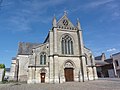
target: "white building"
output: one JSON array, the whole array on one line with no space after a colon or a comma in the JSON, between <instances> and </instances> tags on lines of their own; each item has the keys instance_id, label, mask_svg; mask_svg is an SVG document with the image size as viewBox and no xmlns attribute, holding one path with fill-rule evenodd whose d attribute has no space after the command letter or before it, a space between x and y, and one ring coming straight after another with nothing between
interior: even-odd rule
<instances>
[{"instance_id":1,"label":"white building","mask_svg":"<svg viewBox=\"0 0 120 90\"><path fill-rule=\"evenodd\" d=\"M71 81L78 81L82 82L83 81L94 80L98 78L97 76L96 69L95 65L94 58L90 49L86 48L83 42L82 33L82 31L79 20L78 19L77 24L76 26L72 24L72 23L68 18L66 13L64 13L64 15L57 21L55 16L53 19L52 26L51 30L48 33L48 35L45 40L44 43L40 44L28 43L19 43L19 47L18 52L16 59L19 62L15 63L18 64L18 80L21 81L26 81L29 83L59 83Z\"/></svg>"},{"instance_id":2,"label":"white building","mask_svg":"<svg viewBox=\"0 0 120 90\"><path fill-rule=\"evenodd\" d=\"M9 80L13 80L16 81L18 76L19 69L18 64L19 64L17 58L15 57L13 57L12 60L10 69Z\"/></svg>"},{"instance_id":3,"label":"white building","mask_svg":"<svg viewBox=\"0 0 120 90\"><path fill-rule=\"evenodd\" d=\"M4 72L4 69L0 69L0 83L2 81Z\"/></svg>"},{"instance_id":4,"label":"white building","mask_svg":"<svg viewBox=\"0 0 120 90\"><path fill-rule=\"evenodd\" d=\"M120 52L112 55L113 60L113 64L115 75L115 76L120 78Z\"/></svg>"},{"instance_id":5,"label":"white building","mask_svg":"<svg viewBox=\"0 0 120 90\"><path fill-rule=\"evenodd\" d=\"M102 77L107 78L105 77L109 78L107 77L114 78L115 77L113 63L113 58L111 57L107 59L106 58L105 54L103 52L102 55L95 57L95 62L97 71L98 77L100 77L104 78Z\"/></svg>"}]
</instances>

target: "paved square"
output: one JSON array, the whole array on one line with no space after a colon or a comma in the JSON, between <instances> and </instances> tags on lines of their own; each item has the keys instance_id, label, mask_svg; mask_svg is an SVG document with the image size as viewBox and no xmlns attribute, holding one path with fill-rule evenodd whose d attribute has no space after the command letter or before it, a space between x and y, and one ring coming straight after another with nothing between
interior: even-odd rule
<instances>
[{"instance_id":1,"label":"paved square","mask_svg":"<svg viewBox=\"0 0 120 90\"><path fill-rule=\"evenodd\" d=\"M14 83L10 84L0 84L0 90L120 90L120 79L116 78L115 79L109 78L111 79L101 79L93 81L85 82L71 82L59 84L12 84Z\"/></svg>"}]
</instances>

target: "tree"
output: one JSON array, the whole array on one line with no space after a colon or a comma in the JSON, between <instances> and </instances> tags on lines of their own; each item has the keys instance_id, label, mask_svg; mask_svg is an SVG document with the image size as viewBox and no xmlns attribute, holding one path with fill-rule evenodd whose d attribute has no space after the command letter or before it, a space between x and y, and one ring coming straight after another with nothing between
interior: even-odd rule
<instances>
[{"instance_id":1,"label":"tree","mask_svg":"<svg viewBox=\"0 0 120 90\"><path fill-rule=\"evenodd\" d=\"M5 68L5 65L4 64L0 64L0 68Z\"/></svg>"},{"instance_id":2,"label":"tree","mask_svg":"<svg viewBox=\"0 0 120 90\"><path fill-rule=\"evenodd\" d=\"M4 81L5 71L5 65L4 64L0 64L0 69L4 69L3 78L2 76L2 81Z\"/></svg>"}]
</instances>

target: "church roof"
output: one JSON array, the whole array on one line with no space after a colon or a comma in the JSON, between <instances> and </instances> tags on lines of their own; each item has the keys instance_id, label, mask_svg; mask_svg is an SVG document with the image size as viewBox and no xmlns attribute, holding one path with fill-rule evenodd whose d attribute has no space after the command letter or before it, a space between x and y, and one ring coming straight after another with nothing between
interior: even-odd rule
<instances>
[{"instance_id":1,"label":"church roof","mask_svg":"<svg viewBox=\"0 0 120 90\"><path fill-rule=\"evenodd\" d=\"M32 49L37 46L41 44L39 43L30 43L20 42L19 44L18 51L18 55L28 55L32 54Z\"/></svg>"}]
</instances>

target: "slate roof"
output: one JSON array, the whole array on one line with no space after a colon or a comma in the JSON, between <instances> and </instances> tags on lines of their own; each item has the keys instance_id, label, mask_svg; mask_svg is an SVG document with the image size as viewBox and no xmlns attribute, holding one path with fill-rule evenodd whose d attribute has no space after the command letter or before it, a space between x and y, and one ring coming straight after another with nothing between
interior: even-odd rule
<instances>
[{"instance_id":1,"label":"slate roof","mask_svg":"<svg viewBox=\"0 0 120 90\"><path fill-rule=\"evenodd\" d=\"M95 57L95 60L102 60L102 55L100 56Z\"/></svg>"},{"instance_id":2,"label":"slate roof","mask_svg":"<svg viewBox=\"0 0 120 90\"><path fill-rule=\"evenodd\" d=\"M113 54L111 55L114 56L120 54L120 52Z\"/></svg>"},{"instance_id":3,"label":"slate roof","mask_svg":"<svg viewBox=\"0 0 120 90\"><path fill-rule=\"evenodd\" d=\"M12 60L16 60L16 57L12 57Z\"/></svg>"},{"instance_id":4,"label":"slate roof","mask_svg":"<svg viewBox=\"0 0 120 90\"><path fill-rule=\"evenodd\" d=\"M110 64L104 61L95 60L96 67L97 66L103 66L107 64Z\"/></svg>"},{"instance_id":5,"label":"slate roof","mask_svg":"<svg viewBox=\"0 0 120 90\"><path fill-rule=\"evenodd\" d=\"M113 63L113 59L112 58L108 58L110 59L107 59L103 61L99 60L95 60L96 66L103 66L107 64L112 64Z\"/></svg>"},{"instance_id":6,"label":"slate roof","mask_svg":"<svg viewBox=\"0 0 120 90\"><path fill-rule=\"evenodd\" d=\"M113 62L113 60L114 59L110 58L105 60L104 61L110 64L114 63Z\"/></svg>"},{"instance_id":7,"label":"slate roof","mask_svg":"<svg viewBox=\"0 0 120 90\"><path fill-rule=\"evenodd\" d=\"M10 72L10 68L6 68L4 69L8 72Z\"/></svg>"},{"instance_id":8,"label":"slate roof","mask_svg":"<svg viewBox=\"0 0 120 90\"><path fill-rule=\"evenodd\" d=\"M41 44L39 43L30 43L20 42L19 44L18 51L18 55L28 55L32 54L32 48L36 47L37 46Z\"/></svg>"}]
</instances>

